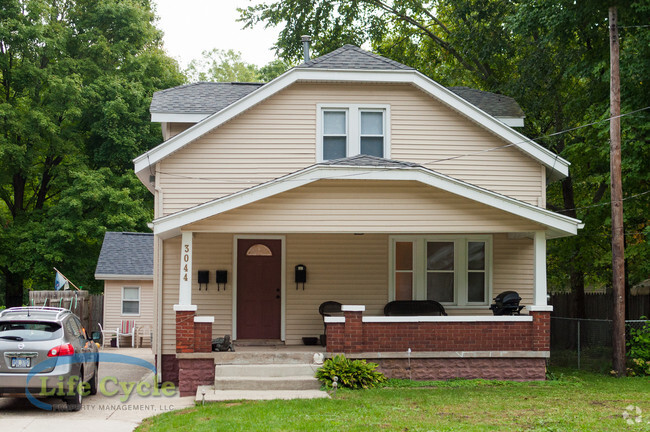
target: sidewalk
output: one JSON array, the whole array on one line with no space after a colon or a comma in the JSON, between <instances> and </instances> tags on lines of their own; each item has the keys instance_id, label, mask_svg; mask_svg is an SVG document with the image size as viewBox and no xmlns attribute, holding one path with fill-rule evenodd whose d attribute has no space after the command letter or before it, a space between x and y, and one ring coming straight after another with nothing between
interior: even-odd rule
<instances>
[{"instance_id":1,"label":"sidewalk","mask_svg":"<svg viewBox=\"0 0 650 432\"><path fill-rule=\"evenodd\" d=\"M139 425L144 418L179 409L194 406L194 397L141 396L134 391L126 402L120 400L126 399L124 390L114 383L113 377L121 383L153 382L153 373L145 368L121 363L100 363L99 374L100 381L108 376L111 381L106 381L106 388L117 395L109 396L100 394L84 397L82 409L78 412L45 411L35 407L25 398L0 398L0 422L3 430L11 431L50 432L68 432L72 430L91 430L95 432L129 432ZM105 348L100 353L118 354L135 357L153 363L154 357L150 348L123 348L117 349ZM50 398L42 400L53 405L61 404L60 399Z\"/></svg>"}]
</instances>

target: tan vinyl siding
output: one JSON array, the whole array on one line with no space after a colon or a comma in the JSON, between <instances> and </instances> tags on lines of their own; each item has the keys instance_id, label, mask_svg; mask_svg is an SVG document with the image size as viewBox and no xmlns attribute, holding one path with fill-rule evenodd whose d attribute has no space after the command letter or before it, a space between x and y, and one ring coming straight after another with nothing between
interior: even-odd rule
<instances>
[{"instance_id":1,"label":"tan vinyl siding","mask_svg":"<svg viewBox=\"0 0 650 432\"><path fill-rule=\"evenodd\" d=\"M138 329L138 334L142 339L144 345L150 345L151 342L150 335L153 328L154 303L153 280L136 280L132 281L128 280L106 280L104 291L104 319L103 328L109 330L114 330L119 328L122 320L134 320ZM122 314L122 287L140 287L140 313L138 316ZM120 346L131 346L131 339L123 336L120 340Z\"/></svg>"},{"instance_id":2,"label":"tan vinyl siding","mask_svg":"<svg viewBox=\"0 0 650 432\"><path fill-rule=\"evenodd\" d=\"M494 235L493 246L493 297L504 291L517 291L522 299L520 304L528 306L533 305L534 275L534 248L532 238L509 239L507 235L501 234L499 235ZM527 313L527 309L524 309L524 313Z\"/></svg>"},{"instance_id":3,"label":"tan vinyl siding","mask_svg":"<svg viewBox=\"0 0 650 432\"><path fill-rule=\"evenodd\" d=\"M286 252L285 281L286 316L285 323L287 345L300 344L303 336L319 336L322 332L322 319L318 312L318 307L323 301L334 300L345 304L366 305L366 315L382 315L384 305L388 302L389 282L389 234L286 234L285 239ZM231 326L233 265L232 260L234 235L195 233L193 240L193 276L200 269L210 269L211 282L207 291L198 292L198 286L194 281L192 292L192 303L198 306L198 315L216 316L213 331L214 337L232 334ZM515 290L523 297L522 304L531 305L533 296L533 244L531 239L509 239L507 234L494 234L493 239L493 296L505 290ZM163 354L175 354L175 317L173 306L178 300L178 287L180 252L180 237L164 241ZM448 315L490 315L490 309L486 306L479 308L447 308ZM299 264L307 266L307 282L304 290L293 282L294 267ZM214 281L215 269L227 269L229 281L226 291L217 291Z\"/></svg>"},{"instance_id":4,"label":"tan vinyl siding","mask_svg":"<svg viewBox=\"0 0 650 432\"><path fill-rule=\"evenodd\" d=\"M512 146L503 147L506 143L483 128L443 105L410 85L364 85L297 83L280 92L216 129L191 143L161 162L157 176L164 191L163 215L167 215L250 187L307 167L316 161L316 126L317 104L348 103L390 104L392 159L416 162L451 176L536 205L545 186L540 175L540 165ZM467 154L472 155L438 163L429 162ZM485 150L502 147L494 152Z\"/></svg>"},{"instance_id":5,"label":"tan vinyl siding","mask_svg":"<svg viewBox=\"0 0 650 432\"><path fill-rule=\"evenodd\" d=\"M168 131L169 135L168 139L180 133L194 125L196 123L179 123L175 122L173 123L168 123Z\"/></svg>"},{"instance_id":6,"label":"tan vinyl siding","mask_svg":"<svg viewBox=\"0 0 650 432\"><path fill-rule=\"evenodd\" d=\"M304 336L319 336L323 331L322 316L317 312L321 302L333 300L344 304L365 305L367 315L381 315L388 298L388 235L324 235L294 234L287 236L287 246L286 333L286 344L299 344ZM304 292L301 287L297 290L293 282L294 266L303 263L307 268L307 281Z\"/></svg>"},{"instance_id":7,"label":"tan vinyl siding","mask_svg":"<svg viewBox=\"0 0 650 432\"><path fill-rule=\"evenodd\" d=\"M439 233L462 232L524 232L543 229L529 221L502 211L417 182L403 181L375 181L321 180L305 186L267 198L186 226L183 230L210 232L271 232L275 233L292 232L435 232Z\"/></svg>"},{"instance_id":8,"label":"tan vinyl siding","mask_svg":"<svg viewBox=\"0 0 650 432\"><path fill-rule=\"evenodd\" d=\"M174 238L168 239L163 241L162 275L162 343L162 354L175 354L176 350L175 341L175 313L173 309L173 305L178 303L179 293L181 237L179 236Z\"/></svg>"}]
</instances>

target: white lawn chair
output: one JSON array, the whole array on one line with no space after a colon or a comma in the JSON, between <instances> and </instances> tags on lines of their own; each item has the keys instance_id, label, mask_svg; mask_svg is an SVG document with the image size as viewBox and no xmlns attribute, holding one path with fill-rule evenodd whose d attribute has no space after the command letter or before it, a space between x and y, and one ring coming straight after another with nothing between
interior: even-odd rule
<instances>
[{"instance_id":1,"label":"white lawn chair","mask_svg":"<svg viewBox=\"0 0 650 432\"><path fill-rule=\"evenodd\" d=\"M117 342L117 348L119 348L119 344L120 336L124 336L131 337L132 343L132 347L135 347L135 345L137 334L137 329L136 325L135 320L122 320L119 329L118 327Z\"/></svg>"},{"instance_id":2,"label":"white lawn chair","mask_svg":"<svg viewBox=\"0 0 650 432\"><path fill-rule=\"evenodd\" d=\"M102 349L105 345L105 341L108 335L109 339L109 340L114 336L118 336L118 329L114 330L107 330L103 329L101 323L98 323L99 328L102 335ZM118 340L119 342L119 337Z\"/></svg>"}]
</instances>

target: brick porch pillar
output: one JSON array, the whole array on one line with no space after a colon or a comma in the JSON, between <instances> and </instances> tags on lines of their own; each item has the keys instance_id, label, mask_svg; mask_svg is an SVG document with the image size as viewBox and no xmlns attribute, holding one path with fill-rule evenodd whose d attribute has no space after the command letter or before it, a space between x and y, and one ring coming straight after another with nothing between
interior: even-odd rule
<instances>
[{"instance_id":1,"label":"brick porch pillar","mask_svg":"<svg viewBox=\"0 0 650 432\"><path fill-rule=\"evenodd\" d=\"M194 320L197 306L193 305L174 305L174 309L176 314L176 353L189 353L194 352L194 338L195 340Z\"/></svg>"},{"instance_id":2,"label":"brick porch pillar","mask_svg":"<svg viewBox=\"0 0 650 432\"><path fill-rule=\"evenodd\" d=\"M550 315L553 307L539 307L531 306L529 313L533 318L532 328L533 326L532 343L532 351L550 351Z\"/></svg>"},{"instance_id":3,"label":"brick porch pillar","mask_svg":"<svg viewBox=\"0 0 650 432\"><path fill-rule=\"evenodd\" d=\"M366 307L362 305L343 305L341 308L345 318L344 331L344 353L356 353L364 351L363 340L363 328L362 317Z\"/></svg>"},{"instance_id":4,"label":"brick porch pillar","mask_svg":"<svg viewBox=\"0 0 650 432\"><path fill-rule=\"evenodd\" d=\"M214 321L214 316L197 316L193 318L194 324L194 352L212 352L212 325Z\"/></svg>"}]
</instances>

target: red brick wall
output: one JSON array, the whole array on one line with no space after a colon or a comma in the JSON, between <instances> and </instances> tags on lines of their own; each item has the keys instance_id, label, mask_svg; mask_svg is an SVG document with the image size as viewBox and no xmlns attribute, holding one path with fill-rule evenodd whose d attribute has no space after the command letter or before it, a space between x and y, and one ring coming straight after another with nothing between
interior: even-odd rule
<instances>
[{"instance_id":1,"label":"red brick wall","mask_svg":"<svg viewBox=\"0 0 650 432\"><path fill-rule=\"evenodd\" d=\"M179 381L179 372L178 361L175 354L163 354L161 357L161 368L160 372L161 378L161 382L169 381L173 383L178 387Z\"/></svg>"},{"instance_id":2,"label":"red brick wall","mask_svg":"<svg viewBox=\"0 0 650 432\"><path fill-rule=\"evenodd\" d=\"M176 311L176 353L189 353L194 352L194 321L195 311Z\"/></svg>"},{"instance_id":3,"label":"red brick wall","mask_svg":"<svg viewBox=\"0 0 650 432\"><path fill-rule=\"evenodd\" d=\"M194 352L211 352L212 348L212 323L208 322L199 322L194 324Z\"/></svg>"},{"instance_id":4,"label":"red brick wall","mask_svg":"<svg viewBox=\"0 0 650 432\"><path fill-rule=\"evenodd\" d=\"M363 352L385 352L406 351L409 347L414 351L547 351L550 347L550 312L532 312L533 322L431 322L409 323L360 323L361 313L356 313L350 323L346 312L346 323L327 323L327 351L352 353Z\"/></svg>"},{"instance_id":5,"label":"red brick wall","mask_svg":"<svg viewBox=\"0 0 650 432\"><path fill-rule=\"evenodd\" d=\"M530 312L530 315L533 316L533 351L550 351L550 312Z\"/></svg>"}]
</instances>

